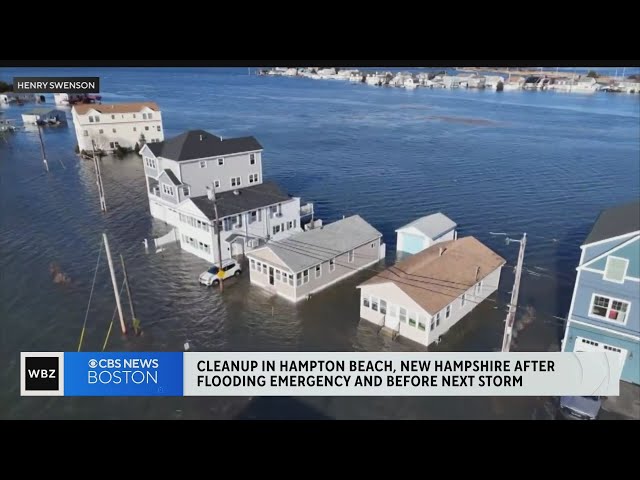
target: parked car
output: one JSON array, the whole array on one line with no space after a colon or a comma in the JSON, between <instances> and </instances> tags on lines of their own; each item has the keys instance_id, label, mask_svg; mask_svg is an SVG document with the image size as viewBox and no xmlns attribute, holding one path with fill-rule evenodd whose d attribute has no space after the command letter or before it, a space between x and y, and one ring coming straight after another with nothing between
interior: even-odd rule
<instances>
[{"instance_id":1,"label":"parked car","mask_svg":"<svg viewBox=\"0 0 640 480\"><path fill-rule=\"evenodd\" d=\"M221 278L226 280L228 278L234 276L239 276L242 272L240 265L234 260L223 261L222 268L223 275L219 275L219 268L216 264L210 268L199 276L199 281L202 285L209 286L218 284Z\"/></svg>"},{"instance_id":2,"label":"parked car","mask_svg":"<svg viewBox=\"0 0 640 480\"><path fill-rule=\"evenodd\" d=\"M560 402L560 411L566 419L593 420L597 419L602 403L602 398L595 396L573 396L569 397L561 397Z\"/></svg>"}]
</instances>

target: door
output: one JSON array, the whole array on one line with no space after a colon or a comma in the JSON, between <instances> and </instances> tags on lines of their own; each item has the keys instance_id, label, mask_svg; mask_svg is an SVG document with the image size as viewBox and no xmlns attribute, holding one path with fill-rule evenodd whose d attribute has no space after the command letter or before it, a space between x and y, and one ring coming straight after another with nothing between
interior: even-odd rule
<instances>
[{"instance_id":1,"label":"door","mask_svg":"<svg viewBox=\"0 0 640 480\"><path fill-rule=\"evenodd\" d=\"M403 246L402 251L413 254L420 252L424 246L424 238L419 236L403 233Z\"/></svg>"},{"instance_id":2,"label":"door","mask_svg":"<svg viewBox=\"0 0 640 480\"><path fill-rule=\"evenodd\" d=\"M627 354L627 350L600 342L597 342L583 337L577 336L574 347L574 352L613 352L618 354L620 362L623 369Z\"/></svg>"},{"instance_id":3,"label":"door","mask_svg":"<svg viewBox=\"0 0 640 480\"><path fill-rule=\"evenodd\" d=\"M269 281L270 285L274 285L274 269L273 267L269 267Z\"/></svg>"}]
</instances>

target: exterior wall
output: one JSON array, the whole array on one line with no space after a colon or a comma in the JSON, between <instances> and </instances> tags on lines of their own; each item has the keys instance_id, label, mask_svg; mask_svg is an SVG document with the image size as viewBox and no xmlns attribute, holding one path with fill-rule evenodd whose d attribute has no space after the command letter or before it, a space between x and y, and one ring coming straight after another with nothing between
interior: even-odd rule
<instances>
[{"instance_id":1,"label":"exterior wall","mask_svg":"<svg viewBox=\"0 0 640 480\"><path fill-rule=\"evenodd\" d=\"M397 249L399 252L412 253L417 253L431 246L436 243L456 239L458 234L454 228L434 240L424 234L415 228L409 228L406 230L400 230L397 234ZM411 238L407 238L407 236L416 237L422 237L422 244L418 246L419 250L414 249L414 243Z\"/></svg>"},{"instance_id":2,"label":"exterior wall","mask_svg":"<svg viewBox=\"0 0 640 480\"><path fill-rule=\"evenodd\" d=\"M640 279L640 237L635 239L635 240L628 244L615 250L615 252L611 252L611 255L620 258L624 258L629 260L626 276L635 279ZM593 270L598 270L604 273L606 267L608 255L592 263L587 267Z\"/></svg>"},{"instance_id":3,"label":"exterior wall","mask_svg":"<svg viewBox=\"0 0 640 480\"><path fill-rule=\"evenodd\" d=\"M582 263L585 263L591 260L617 246L629 240L634 234L629 234L624 236L601 243L591 244L593 245L587 245L583 247L584 253Z\"/></svg>"},{"instance_id":4,"label":"exterior wall","mask_svg":"<svg viewBox=\"0 0 640 480\"><path fill-rule=\"evenodd\" d=\"M446 319L446 307L432 315L417 304L398 287L392 283L376 285L366 285L361 288L361 317L379 325L384 325L398 332L402 336L427 346L436 340L470 312L480 303L496 291L499 286L501 267L482 279L482 287L476 296L475 285L466 292L466 298L464 306L461 305L461 297L454 299L450 305L450 316ZM382 315L365 306L363 300L368 294L387 301L387 315ZM406 321L401 321L398 312L398 318L394 318L391 314L391 305L395 305L398 309L401 307L407 310ZM411 313L415 314L416 325L410 325ZM425 330L420 329L420 323L425 324ZM441 314L436 324L437 313ZM433 320L433 330L430 328Z\"/></svg>"},{"instance_id":5,"label":"exterior wall","mask_svg":"<svg viewBox=\"0 0 640 480\"><path fill-rule=\"evenodd\" d=\"M627 280L622 284L603 280L602 274L589 271L581 270L575 288L575 297L573 307L569 318L578 320L619 332L640 332L640 282ZM602 319L590 315L591 302L593 294L599 294L609 297L626 301L630 303L625 324L611 320Z\"/></svg>"},{"instance_id":6,"label":"exterior wall","mask_svg":"<svg viewBox=\"0 0 640 480\"><path fill-rule=\"evenodd\" d=\"M356 248L354 252L353 262L348 263L348 253L338 255L335 260L335 268L333 272L329 272L329 261L320 264L321 268L321 277L315 278L315 265L309 269L309 281L301 285L296 285L297 300L301 300L305 298L310 294L317 292L346 277L353 274L357 271L376 263L380 260L379 254L380 238ZM370 247L373 243L374 247ZM303 272L299 272L303 276Z\"/></svg>"},{"instance_id":7,"label":"exterior wall","mask_svg":"<svg viewBox=\"0 0 640 480\"><path fill-rule=\"evenodd\" d=\"M260 184L263 180L262 175L262 165L261 152L257 151L217 157L202 158L197 160L180 162L180 174L176 175L185 183L191 186L191 196L207 195L206 187L210 186L214 180L220 180L220 186L215 188L217 193ZM231 186L231 177L241 177L241 184L235 187ZM249 174L258 174L258 182L249 183ZM255 156L255 165L250 165L250 156L252 152ZM218 158L223 158L224 165L218 165ZM202 168L199 163L205 162L206 167Z\"/></svg>"},{"instance_id":8,"label":"exterior wall","mask_svg":"<svg viewBox=\"0 0 640 480\"><path fill-rule=\"evenodd\" d=\"M159 186L160 186L159 190L160 198L165 201L174 204L178 204L178 196L177 187L170 181L166 175L161 177L159 180ZM166 194L161 185L165 185L173 190L173 195Z\"/></svg>"},{"instance_id":9,"label":"exterior wall","mask_svg":"<svg viewBox=\"0 0 640 480\"><path fill-rule=\"evenodd\" d=\"M147 143L164 141L164 131L161 112L148 109L144 109L140 112L132 113L100 113L90 110L84 115L78 115L74 108L72 114L77 140L80 150L90 151L92 149L91 138L95 140L97 148L104 150L111 150L110 142L118 142L121 147L134 148L140 137L140 134L144 134ZM152 113L152 120L142 120L142 113ZM99 122L89 122L90 117L99 116Z\"/></svg>"},{"instance_id":10,"label":"exterior wall","mask_svg":"<svg viewBox=\"0 0 640 480\"><path fill-rule=\"evenodd\" d=\"M265 261L263 257L248 255L249 260L250 278L250 282L267 290L272 293L279 295L291 301L296 301L296 296L295 277L289 270L269 261ZM274 285L270 285L270 269L273 269L273 279ZM288 277L288 275L292 275L293 281L291 286ZM286 282L282 280L286 277L284 277L283 273L287 275ZM280 276L275 272L279 270Z\"/></svg>"},{"instance_id":11,"label":"exterior wall","mask_svg":"<svg viewBox=\"0 0 640 480\"><path fill-rule=\"evenodd\" d=\"M569 321L563 344L563 351L568 352L576 350L576 341L577 337L582 337L600 343L600 347L604 344L623 349L627 351L626 359L623 367L621 379L636 384L640 384L640 343L640 339L621 336L614 333L601 330L575 322Z\"/></svg>"},{"instance_id":12,"label":"exterior wall","mask_svg":"<svg viewBox=\"0 0 640 480\"><path fill-rule=\"evenodd\" d=\"M434 240L428 239L427 237L427 246L424 248L427 248L436 243L442 242L444 241L453 240L457 238L457 233L455 229L450 230L452 231L447 232Z\"/></svg>"}]
</instances>

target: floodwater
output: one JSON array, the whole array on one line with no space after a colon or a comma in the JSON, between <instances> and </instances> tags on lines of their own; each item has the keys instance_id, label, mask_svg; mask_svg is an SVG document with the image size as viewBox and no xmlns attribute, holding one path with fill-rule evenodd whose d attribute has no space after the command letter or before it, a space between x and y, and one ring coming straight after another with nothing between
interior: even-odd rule
<instances>
[{"instance_id":1,"label":"floodwater","mask_svg":"<svg viewBox=\"0 0 640 480\"><path fill-rule=\"evenodd\" d=\"M100 76L105 101L156 100L162 108L166 137L190 129L203 128L224 137L254 135L264 146L264 177L279 182L288 192L315 203L317 216L328 222L357 212L384 234L390 263L395 257L395 228L428 213L441 210L460 224L459 235L474 235L515 265L518 247L489 232L505 232L514 237L529 234L520 299L523 309L513 350L527 351L557 350L569 305L580 245L600 209L640 196L640 96L605 94L582 95L545 92L500 92L380 88L334 81L248 76L246 69L0 69L0 79L7 81L14 75ZM108 213L100 212L93 164L74 156L75 140L72 127L51 127L42 132L51 172L44 174L37 131L29 128L0 138L0 362L0 418L198 419L246 417L246 398L20 398L19 393L19 351L77 351L103 231L108 233L114 258L124 255L144 336L122 339L115 324L107 350L181 351L185 342L195 351L424 351L408 341L395 342L377 335L376 328L359 319L357 284L373 275L372 270L360 273L295 306L249 285L247 275L226 284L224 293L197 285L197 275L207 267L206 263L173 247L159 253L145 253L142 240L167 231L149 216L142 162L137 156L101 160ZM294 403L322 418L427 419L517 419L552 418L556 412L551 398L338 398L295 398ZM452 329L434 351L498 351L513 272L505 267L500 291ZM82 350L101 350L114 310L113 293L103 255L88 319ZM53 284L48 265L56 261L72 281L67 285ZM17 120L29 106L10 106L0 116ZM294 415L285 402L274 408L280 416Z\"/></svg>"}]
</instances>

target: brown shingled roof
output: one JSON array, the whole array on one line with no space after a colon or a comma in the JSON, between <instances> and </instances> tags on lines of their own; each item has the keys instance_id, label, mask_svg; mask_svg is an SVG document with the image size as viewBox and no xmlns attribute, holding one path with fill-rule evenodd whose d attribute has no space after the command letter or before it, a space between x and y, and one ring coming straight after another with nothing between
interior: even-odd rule
<instances>
[{"instance_id":1,"label":"brown shingled roof","mask_svg":"<svg viewBox=\"0 0 640 480\"><path fill-rule=\"evenodd\" d=\"M387 269L365 282L360 286L385 283L393 283L402 290L429 313L436 314L482 279L506 263L505 260L472 236L449 241L437 243ZM475 272L479 266L477 277Z\"/></svg>"},{"instance_id":2,"label":"brown shingled roof","mask_svg":"<svg viewBox=\"0 0 640 480\"><path fill-rule=\"evenodd\" d=\"M154 102L136 102L134 103L102 104L78 104L73 107L78 114L82 115L86 114L89 110L95 110L103 114L118 113L136 113L141 111L145 106L155 111L159 111L158 105Z\"/></svg>"}]
</instances>

